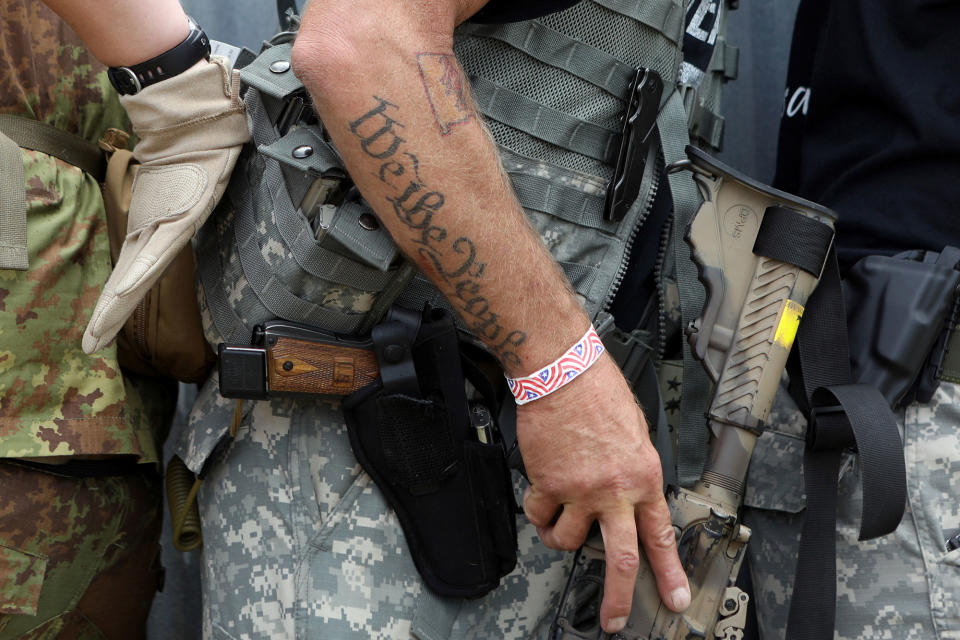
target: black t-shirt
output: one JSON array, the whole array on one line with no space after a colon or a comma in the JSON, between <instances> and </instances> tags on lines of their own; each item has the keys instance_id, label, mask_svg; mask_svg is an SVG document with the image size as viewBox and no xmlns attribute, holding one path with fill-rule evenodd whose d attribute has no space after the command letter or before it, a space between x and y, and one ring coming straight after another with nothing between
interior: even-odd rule
<instances>
[{"instance_id":1,"label":"black t-shirt","mask_svg":"<svg viewBox=\"0 0 960 640\"><path fill-rule=\"evenodd\" d=\"M866 254L893 254L908 249L939 249L948 244L960 246L960 81L960 57L956 27L960 22L960 3L947 0L801 0L795 29L781 131L776 186L831 207L840 215L837 241L842 270Z\"/></svg>"},{"instance_id":2,"label":"black t-shirt","mask_svg":"<svg viewBox=\"0 0 960 640\"><path fill-rule=\"evenodd\" d=\"M532 19L565 9L575 4L581 0L491 0L471 18L471 22L482 23L506 23Z\"/></svg>"}]
</instances>

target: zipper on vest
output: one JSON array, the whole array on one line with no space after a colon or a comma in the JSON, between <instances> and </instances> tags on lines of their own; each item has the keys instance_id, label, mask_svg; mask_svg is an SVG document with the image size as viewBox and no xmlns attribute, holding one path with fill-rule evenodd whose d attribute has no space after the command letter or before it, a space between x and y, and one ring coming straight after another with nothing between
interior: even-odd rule
<instances>
[{"instance_id":1,"label":"zipper on vest","mask_svg":"<svg viewBox=\"0 0 960 640\"><path fill-rule=\"evenodd\" d=\"M654 275L658 304L658 338L657 361L663 361L665 354L667 336L666 331L666 292L663 281L663 269L666 259L675 220L671 214L667 219L663 227L656 260L654 267Z\"/></svg>"},{"instance_id":2,"label":"zipper on vest","mask_svg":"<svg viewBox=\"0 0 960 640\"><path fill-rule=\"evenodd\" d=\"M626 239L624 253L608 294L602 307L602 311L608 311L621 285L629 266L632 250L636 237L649 215L658 190L660 181L664 168L664 162L662 158L662 153L657 152L649 188L647 192L643 208Z\"/></svg>"}]
</instances>

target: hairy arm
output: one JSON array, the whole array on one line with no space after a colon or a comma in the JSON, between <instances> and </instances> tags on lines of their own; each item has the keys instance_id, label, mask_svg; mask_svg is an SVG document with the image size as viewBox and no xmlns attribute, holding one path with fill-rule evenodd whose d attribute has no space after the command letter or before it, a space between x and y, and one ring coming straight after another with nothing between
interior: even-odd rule
<instances>
[{"instance_id":1,"label":"hairy arm","mask_svg":"<svg viewBox=\"0 0 960 640\"><path fill-rule=\"evenodd\" d=\"M412 1L397 4L368 0L314 0L308 7L293 53L294 70L308 89L355 182L400 247L442 291L476 335L496 354L508 375L520 377L557 358L586 332L590 322L558 267L528 223L500 167L496 151L471 102L468 83L452 52L453 27L478 9L485 0ZM573 550L582 543L593 520L601 524L608 562L602 620L607 631L620 630L629 611L638 565L638 536L657 576L660 593L670 608L683 609L689 601L686 579L678 559L669 514L662 493L659 460L647 436L646 422L615 364L606 355L584 375L552 395L518 409L518 438L532 485L524 500L525 512L548 546Z\"/></svg>"}]
</instances>

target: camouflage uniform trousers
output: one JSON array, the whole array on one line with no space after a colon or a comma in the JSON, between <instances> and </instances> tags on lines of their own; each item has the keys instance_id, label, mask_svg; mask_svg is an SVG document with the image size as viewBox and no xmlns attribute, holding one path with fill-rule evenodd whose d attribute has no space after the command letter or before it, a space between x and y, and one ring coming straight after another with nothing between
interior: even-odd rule
<instances>
[{"instance_id":1,"label":"camouflage uniform trousers","mask_svg":"<svg viewBox=\"0 0 960 640\"><path fill-rule=\"evenodd\" d=\"M398 520L368 475L359 467L350 447L345 423L337 399L309 401L283 399L246 404L243 422L231 444L209 464L199 497L204 537L204 638L247 640L259 638L405 639L436 640L450 638L546 638L574 554L551 551L541 544L531 524L519 522L519 565L489 596L474 600L441 599L425 588L411 560Z\"/></svg>"},{"instance_id":2,"label":"camouflage uniform trousers","mask_svg":"<svg viewBox=\"0 0 960 640\"><path fill-rule=\"evenodd\" d=\"M960 640L960 550L946 551L945 532L960 528L960 386L943 382L930 403L909 405L897 415L903 439L907 474L907 506L899 527L889 536L862 542L857 541L862 498L857 457L849 453L842 466L837 507L837 607L835 639L840 640ZM767 640L784 638L804 507L802 468L804 419L786 394L781 391L770 419L773 428L762 437L750 465L745 520L754 532L748 547L761 637Z\"/></svg>"},{"instance_id":3,"label":"camouflage uniform trousers","mask_svg":"<svg viewBox=\"0 0 960 640\"><path fill-rule=\"evenodd\" d=\"M35 640L66 638L81 640L134 640L145 637L145 622L161 576L158 549L161 519L159 475L151 468L120 476L78 477L65 475L53 465L25 465L12 460L0 461L0 485L4 493L0 515L0 640L17 638Z\"/></svg>"}]
</instances>

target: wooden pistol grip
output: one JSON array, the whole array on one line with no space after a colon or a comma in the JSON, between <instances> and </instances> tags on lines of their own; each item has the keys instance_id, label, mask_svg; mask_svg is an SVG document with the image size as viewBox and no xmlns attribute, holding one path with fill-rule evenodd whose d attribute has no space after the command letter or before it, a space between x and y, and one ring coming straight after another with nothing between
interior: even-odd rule
<instances>
[{"instance_id":1,"label":"wooden pistol grip","mask_svg":"<svg viewBox=\"0 0 960 640\"><path fill-rule=\"evenodd\" d=\"M347 395L367 385L379 377L379 370L375 354L372 350L312 342L285 337L278 337L276 343L267 349L268 359L269 388L271 392L337 395Z\"/></svg>"}]
</instances>

